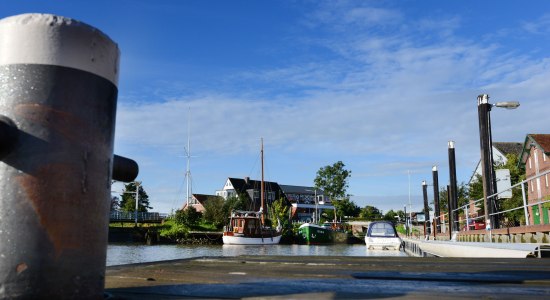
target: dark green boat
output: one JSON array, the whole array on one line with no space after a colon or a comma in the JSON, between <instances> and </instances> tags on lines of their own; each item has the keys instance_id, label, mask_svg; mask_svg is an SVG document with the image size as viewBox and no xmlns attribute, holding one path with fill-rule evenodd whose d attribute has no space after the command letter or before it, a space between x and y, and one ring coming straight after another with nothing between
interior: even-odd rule
<instances>
[{"instance_id":1,"label":"dark green boat","mask_svg":"<svg viewBox=\"0 0 550 300\"><path fill-rule=\"evenodd\" d=\"M300 243L307 244L322 244L345 243L347 240L347 233L343 231L333 229L331 223L324 223L323 225L319 225L311 223L304 223L299 227L298 232L298 238Z\"/></svg>"}]
</instances>

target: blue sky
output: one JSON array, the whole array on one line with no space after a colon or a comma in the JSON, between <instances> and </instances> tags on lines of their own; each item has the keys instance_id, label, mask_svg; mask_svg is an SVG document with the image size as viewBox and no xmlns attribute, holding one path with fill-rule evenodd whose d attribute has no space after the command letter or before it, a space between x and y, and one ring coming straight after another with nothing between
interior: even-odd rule
<instances>
[{"instance_id":1,"label":"blue sky","mask_svg":"<svg viewBox=\"0 0 550 300\"><path fill-rule=\"evenodd\" d=\"M421 206L421 180L431 181L431 166L439 165L441 186L448 183L447 141L456 141L457 177L459 182L468 181L479 159L479 140L477 118L477 95L485 93L491 95L491 102L518 100L522 105L516 110L492 109L493 141L523 142L526 133L548 133L548 104L550 69L550 1L436 1L37 1L3 2L0 17L32 12L51 13L80 20L101 30L117 42L121 50L121 65L115 146L116 153L136 160L140 166L140 180L148 193L155 211L167 212L182 205L185 200L185 150L190 110L193 193L213 194L222 187L227 177L259 177L259 144L262 136L265 144L266 179L289 185L312 185L317 169L341 160L352 173L348 191L359 206L372 205L384 210L401 209L408 201L410 172L412 208L417 211Z\"/></svg>"}]
</instances>

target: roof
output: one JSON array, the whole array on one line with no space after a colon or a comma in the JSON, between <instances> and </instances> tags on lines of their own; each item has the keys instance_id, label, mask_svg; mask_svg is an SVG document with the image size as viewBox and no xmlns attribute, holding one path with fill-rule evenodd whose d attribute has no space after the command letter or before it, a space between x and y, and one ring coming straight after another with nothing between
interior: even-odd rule
<instances>
[{"instance_id":1,"label":"roof","mask_svg":"<svg viewBox=\"0 0 550 300\"><path fill-rule=\"evenodd\" d=\"M261 181L256 180L252 180L248 178L243 179L239 178L230 178L232 177L228 178L230 180L233 187L237 192L245 192L250 189L257 189L259 190L261 186ZM278 183L274 182L264 181L264 187L266 191L276 191L280 190Z\"/></svg>"},{"instance_id":2,"label":"roof","mask_svg":"<svg viewBox=\"0 0 550 300\"><path fill-rule=\"evenodd\" d=\"M527 134L523 145L519 163L525 164L530 155L530 150L532 146L536 147L545 153L545 154L550 155L550 134Z\"/></svg>"},{"instance_id":3,"label":"roof","mask_svg":"<svg viewBox=\"0 0 550 300\"><path fill-rule=\"evenodd\" d=\"M323 194L323 190L319 189L315 189L315 187L300 186L288 185L279 185L283 192L286 193L310 194L312 195L316 194L318 195L322 195Z\"/></svg>"},{"instance_id":4,"label":"roof","mask_svg":"<svg viewBox=\"0 0 550 300\"><path fill-rule=\"evenodd\" d=\"M499 150L505 156L509 154L515 154L519 156L521 154L523 147L522 143L516 142L493 142L493 146Z\"/></svg>"},{"instance_id":5,"label":"roof","mask_svg":"<svg viewBox=\"0 0 550 300\"><path fill-rule=\"evenodd\" d=\"M215 195L197 194L193 194L192 196L198 201L202 204L203 204L209 200L215 198L222 198L222 197Z\"/></svg>"}]
</instances>

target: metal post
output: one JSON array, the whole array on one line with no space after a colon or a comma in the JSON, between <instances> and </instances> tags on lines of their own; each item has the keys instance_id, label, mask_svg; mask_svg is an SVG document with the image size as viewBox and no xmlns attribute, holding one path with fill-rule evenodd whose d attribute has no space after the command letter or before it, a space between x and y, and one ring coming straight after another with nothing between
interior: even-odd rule
<instances>
[{"instance_id":1,"label":"metal post","mask_svg":"<svg viewBox=\"0 0 550 300\"><path fill-rule=\"evenodd\" d=\"M464 210L466 222L466 230L469 231L469 209L467 205Z\"/></svg>"},{"instance_id":2,"label":"metal post","mask_svg":"<svg viewBox=\"0 0 550 300\"><path fill-rule=\"evenodd\" d=\"M136 188L135 195L136 193L135 202L135 227L137 227L138 220L138 216L139 200L139 182L136 182L135 184Z\"/></svg>"},{"instance_id":3,"label":"metal post","mask_svg":"<svg viewBox=\"0 0 550 300\"><path fill-rule=\"evenodd\" d=\"M407 171L408 175L408 192L409 210L409 218L411 233L411 237L413 232L412 215L412 210L411 195L411 191L410 174L410 170Z\"/></svg>"},{"instance_id":4,"label":"metal post","mask_svg":"<svg viewBox=\"0 0 550 300\"><path fill-rule=\"evenodd\" d=\"M458 205L457 196L457 184L456 173L455 152L455 148L454 141L449 141L448 144L449 173L450 182L449 189L449 209L450 231L458 231L458 213L457 209Z\"/></svg>"},{"instance_id":5,"label":"metal post","mask_svg":"<svg viewBox=\"0 0 550 300\"><path fill-rule=\"evenodd\" d=\"M426 181L422 181L423 197L424 203L425 225L426 233L425 231L425 235L427 238L430 234L430 227L429 208L427 190L427 185Z\"/></svg>"},{"instance_id":6,"label":"metal post","mask_svg":"<svg viewBox=\"0 0 550 300\"><path fill-rule=\"evenodd\" d=\"M314 191L315 203L315 217L316 223L320 223L320 218L318 208L317 190L315 187Z\"/></svg>"},{"instance_id":7,"label":"metal post","mask_svg":"<svg viewBox=\"0 0 550 300\"><path fill-rule=\"evenodd\" d=\"M528 226L530 225L529 214L529 209L527 205L526 196L525 191L524 182L521 183L522 196L524 211L526 226Z\"/></svg>"},{"instance_id":8,"label":"metal post","mask_svg":"<svg viewBox=\"0 0 550 300\"><path fill-rule=\"evenodd\" d=\"M404 207L404 214L405 222L406 236L409 236L408 219L407 221L407 209L405 204Z\"/></svg>"},{"instance_id":9,"label":"metal post","mask_svg":"<svg viewBox=\"0 0 550 300\"><path fill-rule=\"evenodd\" d=\"M438 175L437 166L433 166L432 169L433 179L434 201L434 211L436 222L434 229L434 233L441 233L440 210L439 188L438 183Z\"/></svg>"},{"instance_id":10,"label":"metal post","mask_svg":"<svg viewBox=\"0 0 550 300\"><path fill-rule=\"evenodd\" d=\"M110 202L110 180L115 173L113 151L117 92L119 52L117 45L99 30L75 20L47 14L25 14L0 20L0 114L6 116L1 123L7 124L6 118L12 121L7 131L18 130L17 138L10 142L10 148L6 150L5 138L10 140L9 135L1 137L0 146L4 152L0 162L0 253L0 299L57 299L61 298L84 299L103 299Z\"/></svg>"},{"instance_id":11,"label":"metal post","mask_svg":"<svg viewBox=\"0 0 550 300\"><path fill-rule=\"evenodd\" d=\"M451 186L447 185L447 201L448 215L449 225L448 227L449 239L452 239L452 233L453 229L452 228L453 224L452 213L451 214L452 208L452 203L451 196L450 187Z\"/></svg>"},{"instance_id":12,"label":"metal post","mask_svg":"<svg viewBox=\"0 0 550 300\"><path fill-rule=\"evenodd\" d=\"M496 222L496 218L490 215L493 213L493 201L496 199L488 199L488 196L495 194L493 162L492 151L492 145L490 123L490 114L491 106L488 101L490 97L486 94L478 95L478 112L480 141L480 146L482 169L482 179L484 195L484 211L486 226L488 230L495 228L498 228Z\"/></svg>"}]
</instances>

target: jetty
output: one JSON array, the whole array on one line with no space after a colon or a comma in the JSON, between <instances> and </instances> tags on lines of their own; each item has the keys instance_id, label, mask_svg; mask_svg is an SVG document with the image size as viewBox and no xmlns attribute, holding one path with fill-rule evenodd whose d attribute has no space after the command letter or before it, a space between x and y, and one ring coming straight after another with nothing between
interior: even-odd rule
<instances>
[{"instance_id":1,"label":"jetty","mask_svg":"<svg viewBox=\"0 0 550 300\"><path fill-rule=\"evenodd\" d=\"M409 257L382 257L258 256L238 256L233 257L204 257L108 267L106 273L106 295L111 299L221 299L338 299L399 298L433 299L452 298L550 299L550 259L461 258Z\"/></svg>"}]
</instances>

